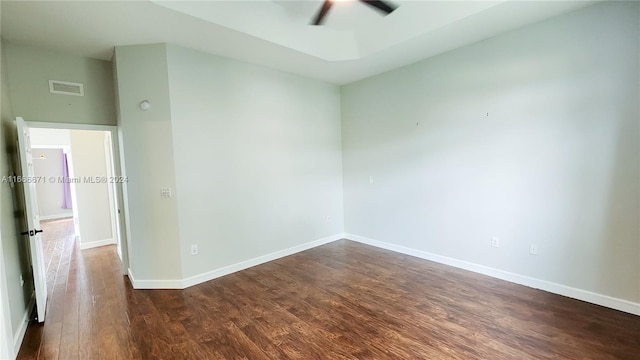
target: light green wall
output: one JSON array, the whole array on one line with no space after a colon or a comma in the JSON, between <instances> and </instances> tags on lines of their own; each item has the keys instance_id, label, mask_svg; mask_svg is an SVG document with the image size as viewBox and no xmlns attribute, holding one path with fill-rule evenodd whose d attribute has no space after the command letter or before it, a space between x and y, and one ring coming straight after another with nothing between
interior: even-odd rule
<instances>
[{"instance_id":1,"label":"light green wall","mask_svg":"<svg viewBox=\"0 0 640 360\"><path fill-rule=\"evenodd\" d=\"M640 188L639 40L639 2L605 2L532 25L343 87L342 92L342 113L346 232L397 245L634 302L639 302L640 234L638 229ZM501 238L501 247L492 249L489 241L495 236ZM538 256L529 255L529 244L538 245Z\"/></svg>"},{"instance_id":2,"label":"light green wall","mask_svg":"<svg viewBox=\"0 0 640 360\"><path fill-rule=\"evenodd\" d=\"M196 276L268 254L304 244L342 232L342 173L339 87L318 81L176 46L168 46L168 61L172 132L177 185L178 212L184 277ZM190 255L190 244L199 244L199 256Z\"/></svg>"},{"instance_id":3,"label":"light green wall","mask_svg":"<svg viewBox=\"0 0 640 360\"><path fill-rule=\"evenodd\" d=\"M17 138L15 122L15 116L20 116L29 121L116 125L112 68L111 62L72 56L33 47L8 43L2 41L2 84L1 124L0 175L6 175L10 171L20 174L17 153ZM6 183L1 183L0 208L1 237L5 267L12 329L14 334L19 329L27 307L33 293L33 287L28 248L28 242L18 235L18 230L27 228L24 217L22 188L18 185L13 189ZM49 93L48 80L59 80L85 83L85 97L66 96ZM21 273L26 281L24 286L19 285Z\"/></svg>"},{"instance_id":4,"label":"light green wall","mask_svg":"<svg viewBox=\"0 0 640 360\"><path fill-rule=\"evenodd\" d=\"M10 43L5 43L12 107L14 115L22 117L27 121L72 123L104 125L116 125L116 118L112 70L111 62L75 56L28 46ZM57 80L83 83L85 96L72 96L49 93L49 80Z\"/></svg>"},{"instance_id":5,"label":"light green wall","mask_svg":"<svg viewBox=\"0 0 640 360\"><path fill-rule=\"evenodd\" d=\"M130 227L128 236L130 253L131 270L136 281L155 280L178 280L182 278L176 198L161 198L161 188L166 187L176 190L172 136L166 45L150 45L117 47L115 53L117 84L118 89L119 127L121 146L124 152L124 175L129 178L124 188ZM143 112L138 105L143 100L148 100L151 104L151 109Z\"/></svg>"},{"instance_id":6,"label":"light green wall","mask_svg":"<svg viewBox=\"0 0 640 360\"><path fill-rule=\"evenodd\" d=\"M12 189L8 183L0 183L0 228L5 266L7 286L13 334L19 329L33 291L32 276L30 272L30 261L28 257L28 240L19 235L16 226L27 229L22 214L24 210L20 207L14 209L14 203L23 204L21 187L17 185ZM0 55L2 56L1 67L1 106L0 163L0 174L4 176L8 174L10 170L20 173L17 161L17 136L14 117L12 112L7 77L7 64L5 60L4 45ZM21 287L20 280L21 273L24 277L25 284Z\"/></svg>"},{"instance_id":7,"label":"light green wall","mask_svg":"<svg viewBox=\"0 0 640 360\"><path fill-rule=\"evenodd\" d=\"M340 119L340 92L337 86L171 45L142 45L116 48L115 61L118 93L119 121L126 173L129 180L126 191L131 237L130 255L134 280L143 287L180 287L182 279L204 274L257 257L294 247L342 232L342 177ZM161 187L173 188L173 197L167 200L160 197ZM199 244L200 254L194 258L190 254L190 244ZM152 108L146 112L138 108L142 100L149 100Z\"/></svg>"}]
</instances>

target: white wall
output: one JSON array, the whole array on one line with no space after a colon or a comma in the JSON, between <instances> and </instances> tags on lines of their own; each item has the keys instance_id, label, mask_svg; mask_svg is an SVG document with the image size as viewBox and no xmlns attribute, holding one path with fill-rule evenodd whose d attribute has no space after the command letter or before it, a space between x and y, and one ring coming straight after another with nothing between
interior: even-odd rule
<instances>
[{"instance_id":1,"label":"white wall","mask_svg":"<svg viewBox=\"0 0 640 360\"><path fill-rule=\"evenodd\" d=\"M112 233L111 219L112 213L109 198L109 183L85 181L86 178L107 178L107 168L104 144L106 132L102 131L80 130L69 130L70 138L73 171L74 177L81 180L75 184L77 207L76 211L78 218L80 234L80 248L87 248L116 242Z\"/></svg>"},{"instance_id":2,"label":"white wall","mask_svg":"<svg viewBox=\"0 0 640 360\"><path fill-rule=\"evenodd\" d=\"M171 106L171 123L175 164L183 276L189 277L343 232L340 109L340 94L337 86L175 46L168 46L168 65ZM199 244L199 256L190 256L190 244Z\"/></svg>"},{"instance_id":3,"label":"white wall","mask_svg":"<svg viewBox=\"0 0 640 360\"><path fill-rule=\"evenodd\" d=\"M360 236L635 302L640 301L639 166L639 3L617 2L595 5L349 85L342 88L342 117L346 231ZM491 248L490 239L497 235L501 240L500 248ZM529 255L529 244L537 244L539 255Z\"/></svg>"},{"instance_id":4,"label":"white wall","mask_svg":"<svg viewBox=\"0 0 640 360\"><path fill-rule=\"evenodd\" d=\"M70 147L70 137L68 129L61 129L39 128L30 128L31 145L37 147Z\"/></svg>"},{"instance_id":5,"label":"white wall","mask_svg":"<svg viewBox=\"0 0 640 360\"><path fill-rule=\"evenodd\" d=\"M176 188L171 131L171 120L166 51L166 45L151 45L116 47L114 60L116 63L118 122L123 160L123 175L128 177L128 183L124 184L125 209L128 214L129 232L127 236L129 243L130 270L136 280L178 280L182 278L176 197L166 199L161 197L161 187ZM145 99L151 102L151 110L142 112L138 104Z\"/></svg>"},{"instance_id":6,"label":"white wall","mask_svg":"<svg viewBox=\"0 0 640 360\"><path fill-rule=\"evenodd\" d=\"M56 180L63 177L63 149L57 149L33 148L32 152L34 161L33 165L34 169L34 176L46 179L46 181L38 182L36 186L38 209L41 220L54 219L69 217L73 217L73 211L69 208L63 208L64 196L64 184ZM52 176L55 180L54 182L48 181Z\"/></svg>"}]
</instances>

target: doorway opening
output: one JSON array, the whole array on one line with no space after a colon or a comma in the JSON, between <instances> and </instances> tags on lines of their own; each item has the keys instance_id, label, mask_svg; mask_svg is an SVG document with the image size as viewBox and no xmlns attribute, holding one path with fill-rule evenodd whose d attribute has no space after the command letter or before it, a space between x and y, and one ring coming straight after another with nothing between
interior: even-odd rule
<instances>
[{"instance_id":1,"label":"doorway opening","mask_svg":"<svg viewBox=\"0 0 640 360\"><path fill-rule=\"evenodd\" d=\"M75 245L81 250L105 246L115 246L122 262L122 253L118 220L117 193L112 139L110 131L77 129L39 128L32 125L30 131L34 176L39 180L36 185L37 202L39 217L41 221L43 257L47 281L47 287L52 290L58 271L65 271L61 266L67 263Z\"/></svg>"}]
</instances>

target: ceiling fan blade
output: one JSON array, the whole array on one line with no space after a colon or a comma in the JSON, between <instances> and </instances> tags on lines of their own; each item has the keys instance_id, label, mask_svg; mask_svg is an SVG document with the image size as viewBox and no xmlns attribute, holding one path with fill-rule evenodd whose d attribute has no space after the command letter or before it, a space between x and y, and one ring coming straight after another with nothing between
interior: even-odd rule
<instances>
[{"instance_id":1,"label":"ceiling fan blade","mask_svg":"<svg viewBox=\"0 0 640 360\"><path fill-rule=\"evenodd\" d=\"M312 23L312 25L318 25L322 24L327 13L332 6L334 1L330 0L325 0L315 19Z\"/></svg>"},{"instance_id":2,"label":"ceiling fan blade","mask_svg":"<svg viewBox=\"0 0 640 360\"><path fill-rule=\"evenodd\" d=\"M391 13L398 8L397 7L397 6L387 2L379 0L359 0L362 2L378 10L384 12L386 16L387 15Z\"/></svg>"}]
</instances>

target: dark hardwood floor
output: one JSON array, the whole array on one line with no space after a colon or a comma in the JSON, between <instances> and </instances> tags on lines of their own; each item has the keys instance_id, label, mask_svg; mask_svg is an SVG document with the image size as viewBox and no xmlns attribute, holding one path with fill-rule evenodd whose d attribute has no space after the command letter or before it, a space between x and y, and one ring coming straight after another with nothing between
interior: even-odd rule
<instances>
[{"instance_id":1,"label":"dark hardwood floor","mask_svg":"<svg viewBox=\"0 0 640 360\"><path fill-rule=\"evenodd\" d=\"M332 243L183 290L133 290L126 277L121 276L115 248L111 246L81 251L74 245L72 231L63 231L50 261L50 297L45 325L30 324L18 359L388 359L640 359L640 317L555 295L438 264L344 240Z\"/></svg>"}]
</instances>

